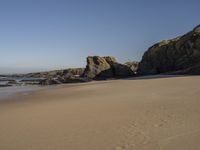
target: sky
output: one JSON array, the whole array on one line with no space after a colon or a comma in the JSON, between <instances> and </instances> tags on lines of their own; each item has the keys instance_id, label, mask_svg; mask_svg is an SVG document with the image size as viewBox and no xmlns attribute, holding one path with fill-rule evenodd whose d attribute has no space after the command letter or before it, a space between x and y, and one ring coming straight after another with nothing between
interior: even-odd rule
<instances>
[{"instance_id":1,"label":"sky","mask_svg":"<svg viewBox=\"0 0 200 150\"><path fill-rule=\"evenodd\" d=\"M191 30L200 23L200 0L0 0L0 74L32 72L67 68L74 67L84 67L86 64L86 57L95 55L104 56L115 56L119 62L123 63L127 61L140 61L144 52L152 45L162 40L176 37L185 33Z\"/></svg>"}]
</instances>

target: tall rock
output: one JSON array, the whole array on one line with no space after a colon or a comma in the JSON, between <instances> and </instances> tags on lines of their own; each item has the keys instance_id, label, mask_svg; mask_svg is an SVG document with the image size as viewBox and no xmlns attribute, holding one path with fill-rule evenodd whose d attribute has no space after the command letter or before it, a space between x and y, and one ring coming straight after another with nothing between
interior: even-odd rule
<instances>
[{"instance_id":1,"label":"tall rock","mask_svg":"<svg viewBox=\"0 0 200 150\"><path fill-rule=\"evenodd\" d=\"M147 75L152 74L168 73L173 72L188 74L200 74L200 68L199 70L200 64L200 25L199 25L190 32L184 35L174 39L170 40L163 41L156 44L151 47L145 52L139 65L139 69L138 70L139 74Z\"/></svg>"},{"instance_id":2,"label":"tall rock","mask_svg":"<svg viewBox=\"0 0 200 150\"><path fill-rule=\"evenodd\" d=\"M129 77L134 75L134 73L129 66L118 63L116 59L113 57L108 56L104 57L94 56L90 56L88 57L87 58L87 65L84 73L83 76L92 79L101 79L114 78L118 78Z\"/></svg>"},{"instance_id":3,"label":"tall rock","mask_svg":"<svg viewBox=\"0 0 200 150\"><path fill-rule=\"evenodd\" d=\"M87 65L84 73L84 77L90 78L92 79L98 76L99 75L103 78L109 78L113 77L113 72L111 68L111 65L108 63L116 63L112 61L116 61L115 58L111 58L110 56L110 58L95 56L90 56L88 57L87 58ZM106 59L109 60L107 63Z\"/></svg>"}]
</instances>

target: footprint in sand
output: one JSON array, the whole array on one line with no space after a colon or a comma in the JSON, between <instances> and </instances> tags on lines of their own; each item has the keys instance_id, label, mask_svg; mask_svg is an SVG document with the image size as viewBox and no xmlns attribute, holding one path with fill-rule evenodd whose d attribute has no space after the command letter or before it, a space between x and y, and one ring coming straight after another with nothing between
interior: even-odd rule
<instances>
[{"instance_id":1,"label":"footprint in sand","mask_svg":"<svg viewBox=\"0 0 200 150\"><path fill-rule=\"evenodd\" d=\"M200 148L199 141L200 143L200 130L198 129L193 131L177 134L164 139L160 140L159 144L160 146L160 150L176 149L185 150L199 150Z\"/></svg>"},{"instance_id":2,"label":"footprint in sand","mask_svg":"<svg viewBox=\"0 0 200 150\"><path fill-rule=\"evenodd\" d=\"M131 150L142 147L143 146L144 146L150 142L150 139L146 133L139 128L139 124L138 126L135 122L131 122L131 123L124 127L122 130L124 138L123 139L115 148L114 146L114 150Z\"/></svg>"}]
</instances>

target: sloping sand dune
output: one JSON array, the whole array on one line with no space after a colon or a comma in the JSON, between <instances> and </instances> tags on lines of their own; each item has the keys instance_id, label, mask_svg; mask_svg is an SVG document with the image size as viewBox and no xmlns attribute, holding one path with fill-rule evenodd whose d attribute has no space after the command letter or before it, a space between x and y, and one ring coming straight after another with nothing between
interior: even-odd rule
<instances>
[{"instance_id":1,"label":"sloping sand dune","mask_svg":"<svg viewBox=\"0 0 200 150\"><path fill-rule=\"evenodd\" d=\"M11 101L0 101L0 150L200 150L200 76L189 76L187 77L159 78L150 79L122 80L95 82L84 84L68 85L55 88L42 90L31 95L17 96Z\"/></svg>"}]
</instances>

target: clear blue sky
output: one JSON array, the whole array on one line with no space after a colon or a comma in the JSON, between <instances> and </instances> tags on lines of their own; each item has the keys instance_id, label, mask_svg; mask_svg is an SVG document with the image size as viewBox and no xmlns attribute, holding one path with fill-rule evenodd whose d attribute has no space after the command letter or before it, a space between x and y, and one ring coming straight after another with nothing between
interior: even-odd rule
<instances>
[{"instance_id":1,"label":"clear blue sky","mask_svg":"<svg viewBox=\"0 0 200 150\"><path fill-rule=\"evenodd\" d=\"M81 67L85 66L86 62L85 58L89 55L101 55L99 56L110 55L115 56L122 63L129 60L140 60L144 51L153 44L161 40L175 37L189 31L194 27L200 23L200 0L0 0L0 52L1 56L0 61L0 73L27 72L45 70L59 69L71 67Z\"/></svg>"}]
</instances>

